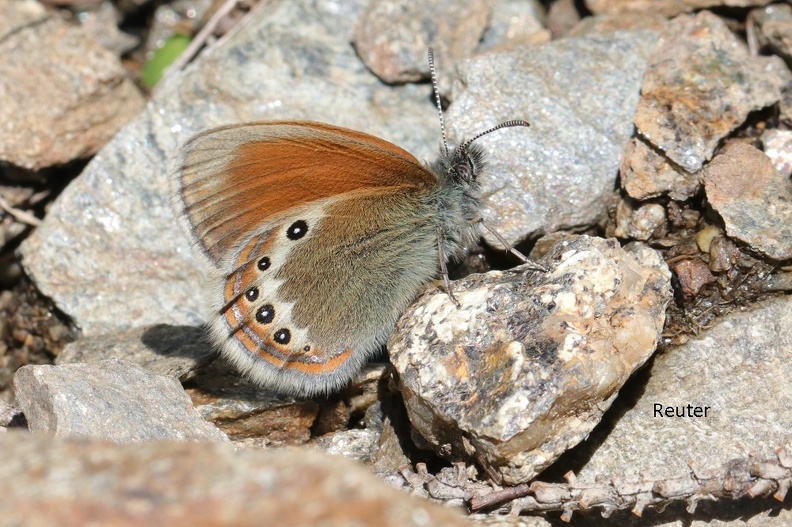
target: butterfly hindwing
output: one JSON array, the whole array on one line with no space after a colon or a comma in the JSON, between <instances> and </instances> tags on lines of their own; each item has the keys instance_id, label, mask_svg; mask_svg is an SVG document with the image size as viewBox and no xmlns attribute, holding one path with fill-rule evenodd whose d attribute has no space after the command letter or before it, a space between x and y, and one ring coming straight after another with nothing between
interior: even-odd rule
<instances>
[{"instance_id":1,"label":"butterfly hindwing","mask_svg":"<svg viewBox=\"0 0 792 527\"><path fill-rule=\"evenodd\" d=\"M421 193L395 195L382 193L337 200L321 205L319 219L302 220L318 212L307 209L252 237L237 254L233 270L227 275L217 296L223 300L212 323L216 340L241 369L265 384L303 393L324 392L335 388L347 381L386 340L399 314L437 269L437 254L428 211L405 218L399 208L422 209L412 201L422 199ZM380 210L378 215L363 215L366 210ZM297 239L293 234L296 229L305 235Z\"/></svg>"}]
</instances>

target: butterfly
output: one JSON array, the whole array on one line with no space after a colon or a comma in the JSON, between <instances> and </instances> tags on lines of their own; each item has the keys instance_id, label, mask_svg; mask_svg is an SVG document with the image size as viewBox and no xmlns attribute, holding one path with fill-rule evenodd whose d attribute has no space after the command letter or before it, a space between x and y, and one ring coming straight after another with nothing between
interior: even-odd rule
<instances>
[{"instance_id":1,"label":"butterfly","mask_svg":"<svg viewBox=\"0 0 792 527\"><path fill-rule=\"evenodd\" d=\"M485 169L484 150L473 142L484 135L506 127L529 126L525 120L506 121L450 149L446 140L431 48L428 59L441 125L443 145L437 160L425 166L407 151L387 141L365 133L318 122L287 120L238 124L212 129L190 138L177 154L172 172L172 200L178 216L209 271L210 335L224 355L252 380L275 391L305 396L332 392L344 386L385 343L401 313L426 284L441 274L453 299L445 263L463 257L467 247L480 239L481 209L479 177Z\"/></svg>"}]
</instances>

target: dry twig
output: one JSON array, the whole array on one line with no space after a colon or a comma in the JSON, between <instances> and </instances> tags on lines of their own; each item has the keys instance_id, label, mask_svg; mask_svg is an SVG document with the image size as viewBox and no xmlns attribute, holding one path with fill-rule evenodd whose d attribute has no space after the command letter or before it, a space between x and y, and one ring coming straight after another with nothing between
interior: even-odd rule
<instances>
[{"instance_id":1,"label":"dry twig","mask_svg":"<svg viewBox=\"0 0 792 527\"><path fill-rule=\"evenodd\" d=\"M699 501L734 500L746 497L772 496L782 502L792 485L792 447L777 449L775 460L759 460L752 457L729 461L720 470L702 471L689 461L690 473L679 477L635 482L628 482L615 477L610 483L582 484L571 472L566 475L566 483L548 483L538 481L495 490L480 483L445 477L441 473L434 477L420 467L417 474L403 468L402 475L413 488L423 486L422 493L440 502L463 497L472 512L508 507L509 512L514 515L526 512L562 511L561 519L571 521L572 513L598 507L605 518L615 511L629 509L637 516L641 516L645 508L650 507L660 510L673 502L687 502L687 512L693 514ZM463 473L457 468L457 474Z\"/></svg>"}]
</instances>

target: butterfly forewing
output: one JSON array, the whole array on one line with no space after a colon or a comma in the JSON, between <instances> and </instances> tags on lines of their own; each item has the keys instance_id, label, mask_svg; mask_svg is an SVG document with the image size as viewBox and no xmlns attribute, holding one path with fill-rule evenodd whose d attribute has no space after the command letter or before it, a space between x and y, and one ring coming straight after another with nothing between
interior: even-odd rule
<instances>
[{"instance_id":1,"label":"butterfly forewing","mask_svg":"<svg viewBox=\"0 0 792 527\"><path fill-rule=\"evenodd\" d=\"M197 135L184 146L181 153L175 200L186 216L187 222L204 254L217 264L230 251L269 220L293 208L350 192L383 188L424 186L437 184L434 176L422 167L412 155L387 141L365 134L320 123L277 121L224 127Z\"/></svg>"}]
</instances>

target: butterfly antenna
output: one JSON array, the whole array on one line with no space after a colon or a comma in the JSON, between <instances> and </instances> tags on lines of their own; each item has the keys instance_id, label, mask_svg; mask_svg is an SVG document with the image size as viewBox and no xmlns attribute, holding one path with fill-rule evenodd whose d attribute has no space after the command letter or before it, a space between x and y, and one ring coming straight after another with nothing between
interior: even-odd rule
<instances>
[{"instance_id":1,"label":"butterfly antenna","mask_svg":"<svg viewBox=\"0 0 792 527\"><path fill-rule=\"evenodd\" d=\"M529 127L530 123L524 120L516 119L518 120L510 120L502 123L476 135L470 139L464 142L459 148L463 152L476 140L480 138L485 135L503 128L522 126L523 127Z\"/></svg>"},{"instance_id":2,"label":"butterfly antenna","mask_svg":"<svg viewBox=\"0 0 792 527\"><path fill-rule=\"evenodd\" d=\"M440 94L439 92L436 71L434 63L433 50L430 46L428 49L428 59L432 85L439 117L442 139L446 155L447 157L449 154L449 150L445 130Z\"/></svg>"}]
</instances>

